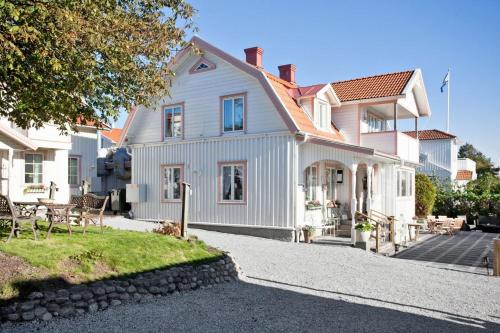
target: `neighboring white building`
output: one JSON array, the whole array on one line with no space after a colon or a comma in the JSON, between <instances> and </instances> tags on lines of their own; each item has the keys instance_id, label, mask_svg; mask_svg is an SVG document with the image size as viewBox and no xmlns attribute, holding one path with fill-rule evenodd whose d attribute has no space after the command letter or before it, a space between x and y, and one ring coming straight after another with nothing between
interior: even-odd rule
<instances>
[{"instance_id":1,"label":"neighboring white building","mask_svg":"<svg viewBox=\"0 0 500 333\"><path fill-rule=\"evenodd\" d=\"M456 136L439 130L419 130L417 135L417 131L404 132L414 138L418 138L420 142L420 162L422 166L417 169L418 172L424 173L432 177L436 177L442 181L453 181L457 186L461 187L467 184L468 182L477 178L476 169L476 164L473 160L466 158L458 158L458 153L460 142Z\"/></svg>"},{"instance_id":2,"label":"neighboring white building","mask_svg":"<svg viewBox=\"0 0 500 333\"><path fill-rule=\"evenodd\" d=\"M95 126L78 125L79 132L66 135L61 135L59 130L56 126L48 124L39 129L32 128L25 130L18 128L3 117L0 121L0 155L1 159L0 190L2 194L9 195L12 201L37 201L37 198L49 197L49 186L51 181L57 185L58 190L55 194L55 201L60 202L68 202L70 195L79 193L79 187L82 180L93 181L96 175L97 141L98 131Z\"/></svg>"},{"instance_id":3,"label":"neighboring white building","mask_svg":"<svg viewBox=\"0 0 500 333\"><path fill-rule=\"evenodd\" d=\"M181 217L180 182L185 181L192 185L189 220L200 227L292 240L294 228L308 224L321 225L325 219L325 207L329 201L339 201L352 221L354 212L376 210L409 222L414 215L414 176L419 154L419 141L397 130L397 119L414 119L431 114L420 69L339 82L302 87L295 82L295 65L280 65L278 78L262 68L262 48L245 49L246 63L194 36L192 41L204 54L194 54L189 47L181 51L172 62L172 69L176 74L171 83L170 96L163 96L154 101L150 108L139 106L129 114L120 143L132 151L132 185L144 188L147 195L133 199L132 212L137 219L155 220ZM310 201L319 201L320 209L306 209Z\"/></svg>"}]
</instances>

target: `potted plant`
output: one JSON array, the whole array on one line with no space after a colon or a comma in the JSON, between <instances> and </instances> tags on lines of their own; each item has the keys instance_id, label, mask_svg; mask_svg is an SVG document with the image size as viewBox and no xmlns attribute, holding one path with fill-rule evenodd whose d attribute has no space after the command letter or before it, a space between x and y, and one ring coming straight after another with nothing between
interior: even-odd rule
<instances>
[{"instance_id":1,"label":"potted plant","mask_svg":"<svg viewBox=\"0 0 500 333\"><path fill-rule=\"evenodd\" d=\"M366 243L369 239L372 231L374 230L374 226L367 221L365 220L364 222L356 224L355 227L356 230L360 233L361 239L362 241Z\"/></svg>"},{"instance_id":2,"label":"potted plant","mask_svg":"<svg viewBox=\"0 0 500 333\"><path fill-rule=\"evenodd\" d=\"M311 200L306 203L306 206L307 210L316 210L321 209L321 203L317 200Z\"/></svg>"},{"instance_id":3,"label":"potted plant","mask_svg":"<svg viewBox=\"0 0 500 333\"><path fill-rule=\"evenodd\" d=\"M304 238L304 242L307 243L311 243L311 242L313 238L313 234L315 230L316 229L312 226L310 225L306 225L301 229L303 230Z\"/></svg>"}]
</instances>

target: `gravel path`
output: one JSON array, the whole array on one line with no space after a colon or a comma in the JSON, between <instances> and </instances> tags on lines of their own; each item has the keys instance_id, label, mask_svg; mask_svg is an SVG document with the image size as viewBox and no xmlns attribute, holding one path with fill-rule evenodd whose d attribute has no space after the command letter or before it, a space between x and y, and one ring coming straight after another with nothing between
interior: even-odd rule
<instances>
[{"instance_id":1,"label":"gravel path","mask_svg":"<svg viewBox=\"0 0 500 333\"><path fill-rule=\"evenodd\" d=\"M190 331L245 331L264 332L293 331L404 332L408 331L433 332L500 332L500 279L428 266L424 263L379 256L348 247L298 244L197 230L195 234L208 243L231 252L246 275L241 282L224 285L176 296L159 298L148 304L136 304L126 305L76 319L63 319L44 324L29 324L3 327L5 332L63 332L71 330L77 332L116 332L129 331L148 332L185 330Z\"/></svg>"}]
</instances>

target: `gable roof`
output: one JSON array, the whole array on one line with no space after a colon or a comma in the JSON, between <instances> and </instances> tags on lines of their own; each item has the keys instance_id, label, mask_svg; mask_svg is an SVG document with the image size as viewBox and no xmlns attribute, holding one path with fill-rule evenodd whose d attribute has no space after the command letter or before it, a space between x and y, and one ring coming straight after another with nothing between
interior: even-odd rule
<instances>
[{"instance_id":1,"label":"gable roof","mask_svg":"<svg viewBox=\"0 0 500 333\"><path fill-rule=\"evenodd\" d=\"M376 98L396 96L403 94L404 90L414 73L414 70L392 73L391 73L359 78L343 81L334 82L331 84L340 100L342 102L367 99Z\"/></svg>"},{"instance_id":2,"label":"gable roof","mask_svg":"<svg viewBox=\"0 0 500 333\"><path fill-rule=\"evenodd\" d=\"M456 180L472 180L472 178L473 172L469 170L458 170L456 177Z\"/></svg>"},{"instance_id":3,"label":"gable roof","mask_svg":"<svg viewBox=\"0 0 500 333\"><path fill-rule=\"evenodd\" d=\"M436 129L431 129L433 130L422 130L418 131L418 139L423 140L433 140L448 139L452 139L456 138L456 136ZM403 133L405 133L413 138L417 138L417 132L415 131L407 131Z\"/></svg>"},{"instance_id":4,"label":"gable roof","mask_svg":"<svg viewBox=\"0 0 500 333\"><path fill-rule=\"evenodd\" d=\"M113 142L114 143L116 143L120 141L122 130L121 128L113 128L110 130L103 131L102 130L101 135L107 138Z\"/></svg>"}]
</instances>

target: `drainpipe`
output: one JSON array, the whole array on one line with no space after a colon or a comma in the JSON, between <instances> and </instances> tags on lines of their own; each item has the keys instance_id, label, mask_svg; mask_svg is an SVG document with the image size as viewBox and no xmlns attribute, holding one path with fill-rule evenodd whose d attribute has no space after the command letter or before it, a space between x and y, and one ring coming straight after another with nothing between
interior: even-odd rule
<instances>
[{"instance_id":1,"label":"drainpipe","mask_svg":"<svg viewBox=\"0 0 500 333\"><path fill-rule=\"evenodd\" d=\"M295 232L299 223L299 206L297 193L298 189L299 181L298 182L299 176L299 147L303 144L307 142L309 138L307 134L299 131L297 131L295 135L295 142L293 156L293 205L295 212L293 221L293 225L295 234L295 242L299 243L299 235ZM302 140L298 140L299 138L303 138Z\"/></svg>"}]
</instances>

